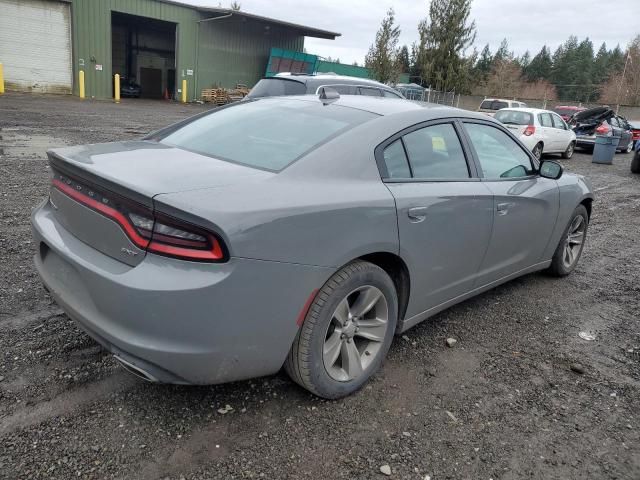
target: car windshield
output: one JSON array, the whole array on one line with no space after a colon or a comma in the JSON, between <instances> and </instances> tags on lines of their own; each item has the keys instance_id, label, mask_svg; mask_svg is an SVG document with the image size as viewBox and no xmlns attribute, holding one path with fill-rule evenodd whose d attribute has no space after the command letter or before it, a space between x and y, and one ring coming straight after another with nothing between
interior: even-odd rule
<instances>
[{"instance_id":1,"label":"car windshield","mask_svg":"<svg viewBox=\"0 0 640 480\"><path fill-rule=\"evenodd\" d=\"M344 132L377 116L370 112L334 105L325 106L319 101L312 101L276 99L242 102L197 118L185 125L179 126L160 139L161 143L248 166L274 171L278 171L326 141Z\"/></svg>"},{"instance_id":2,"label":"car windshield","mask_svg":"<svg viewBox=\"0 0 640 480\"><path fill-rule=\"evenodd\" d=\"M533 117L530 113L519 111L509 110L503 109L495 114L494 118L504 124L519 125L529 125L533 124Z\"/></svg>"},{"instance_id":3,"label":"car windshield","mask_svg":"<svg viewBox=\"0 0 640 480\"><path fill-rule=\"evenodd\" d=\"M306 87L304 83L295 80L279 78L269 78L260 80L251 90L247 97L252 98L293 95L301 95L306 93Z\"/></svg>"}]
</instances>

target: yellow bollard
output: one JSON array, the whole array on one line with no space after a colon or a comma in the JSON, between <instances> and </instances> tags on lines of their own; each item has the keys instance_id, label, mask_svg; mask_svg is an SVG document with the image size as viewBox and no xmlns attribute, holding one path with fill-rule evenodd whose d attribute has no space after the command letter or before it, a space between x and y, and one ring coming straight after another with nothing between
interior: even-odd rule
<instances>
[{"instance_id":1,"label":"yellow bollard","mask_svg":"<svg viewBox=\"0 0 640 480\"><path fill-rule=\"evenodd\" d=\"M119 74L115 74L114 79L114 95L115 103L120 103L120 76Z\"/></svg>"},{"instance_id":2,"label":"yellow bollard","mask_svg":"<svg viewBox=\"0 0 640 480\"><path fill-rule=\"evenodd\" d=\"M85 97L85 75L83 70L79 70L79 97L82 99L86 98Z\"/></svg>"},{"instance_id":3,"label":"yellow bollard","mask_svg":"<svg viewBox=\"0 0 640 480\"><path fill-rule=\"evenodd\" d=\"M182 103L186 103L187 101L187 81L188 80L184 79L182 81L182 93L181 91L182 97L181 96Z\"/></svg>"},{"instance_id":4,"label":"yellow bollard","mask_svg":"<svg viewBox=\"0 0 640 480\"><path fill-rule=\"evenodd\" d=\"M4 83L3 69L3 65L4 64L0 63L0 95L2 95L3 94L5 90Z\"/></svg>"}]
</instances>

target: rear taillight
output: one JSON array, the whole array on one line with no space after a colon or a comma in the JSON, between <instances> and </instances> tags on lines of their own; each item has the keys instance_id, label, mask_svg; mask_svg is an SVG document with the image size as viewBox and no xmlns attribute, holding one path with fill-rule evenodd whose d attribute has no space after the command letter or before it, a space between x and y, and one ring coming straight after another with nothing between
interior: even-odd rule
<instances>
[{"instance_id":1,"label":"rear taillight","mask_svg":"<svg viewBox=\"0 0 640 480\"><path fill-rule=\"evenodd\" d=\"M133 243L141 249L158 254L188 260L210 262L221 262L227 260L222 244L214 234L202 228L162 214L152 214L147 208L112 194L104 194L62 175L56 174L52 181L53 187L80 203L114 221L119 225Z\"/></svg>"},{"instance_id":2,"label":"rear taillight","mask_svg":"<svg viewBox=\"0 0 640 480\"><path fill-rule=\"evenodd\" d=\"M602 122L595 130L595 132L598 134L605 134L609 133L610 129L609 125L605 122Z\"/></svg>"},{"instance_id":3,"label":"rear taillight","mask_svg":"<svg viewBox=\"0 0 640 480\"><path fill-rule=\"evenodd\" d=\"M533 125L528 125L523 132L524 135L526 136L530 136L534 134L535 134L535 126Z\"/></svg>"}]
</instances>

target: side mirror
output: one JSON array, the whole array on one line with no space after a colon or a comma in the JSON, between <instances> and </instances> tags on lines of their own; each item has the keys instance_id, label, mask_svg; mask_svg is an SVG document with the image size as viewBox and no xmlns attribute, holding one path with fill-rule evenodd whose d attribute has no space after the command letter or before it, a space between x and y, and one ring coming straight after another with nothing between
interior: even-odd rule
<instances>
[{"instance_id":1,"label":"side mirror","mask_svg":"<svg viewBox=\"0 0 640 480\"><path fill-rule=\"evenodd\" d=\"M562 176L563 172L563 167L558 163L554 161L546 160L540 164L539 173L541 177L546 178L557 180Z\"/></svg>"}]
</instances>

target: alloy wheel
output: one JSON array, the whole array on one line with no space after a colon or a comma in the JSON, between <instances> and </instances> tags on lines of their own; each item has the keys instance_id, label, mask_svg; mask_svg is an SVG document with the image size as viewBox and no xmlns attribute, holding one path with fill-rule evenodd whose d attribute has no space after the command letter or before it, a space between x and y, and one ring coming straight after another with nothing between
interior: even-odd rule
<instances>
[{"instance_id":1,"label":"alloy wheel","mask_svg":"<svg viewBox=\"0 0 640 480\"><path fill-rule=\"evenodd\" d=\"M323 360L325 368L330 377L338 381L344 382L353 380L359 377L376 358L382 348L389 324L389 309L387 300L382 291L372 285L365 285L354 290L341 300L334 312L326 333L323 348Z\"/></svg>"},{"instance_id":2,"label":"alloy wheel","mask_svg":"<svg viewBox=\"0 0 640 480\"><path fill-rule=\"evenodd\" d=\"M631 153L633 151L633 147L634 143L632 140L628 145L626 149L625 148L625 153Z\"/></svg>"},{"instance_id":3,"label":"alloy wheel","mask_svg":"<svg viewBox=\"0 0 640 480\"><path fill-rule=\"evenodd\" d=\"M573 154L574 150L574 144L572 143L570 143L566 151L565 155L567 159L571 158Z\"/></svg>"},{"instance_id":4,"label":"alloy wheel","mask_svg":"<svg viewBox=\"0 0 640 480\"><path fill-rule=\"evenodd\" d=\"M573 220L568 230L567 234L562 258L564 266L568 269L574 265L580 254L583 244L586 231L586 223L584 217L581 215L577 215Z\"/></svg>"}]
</instances>

